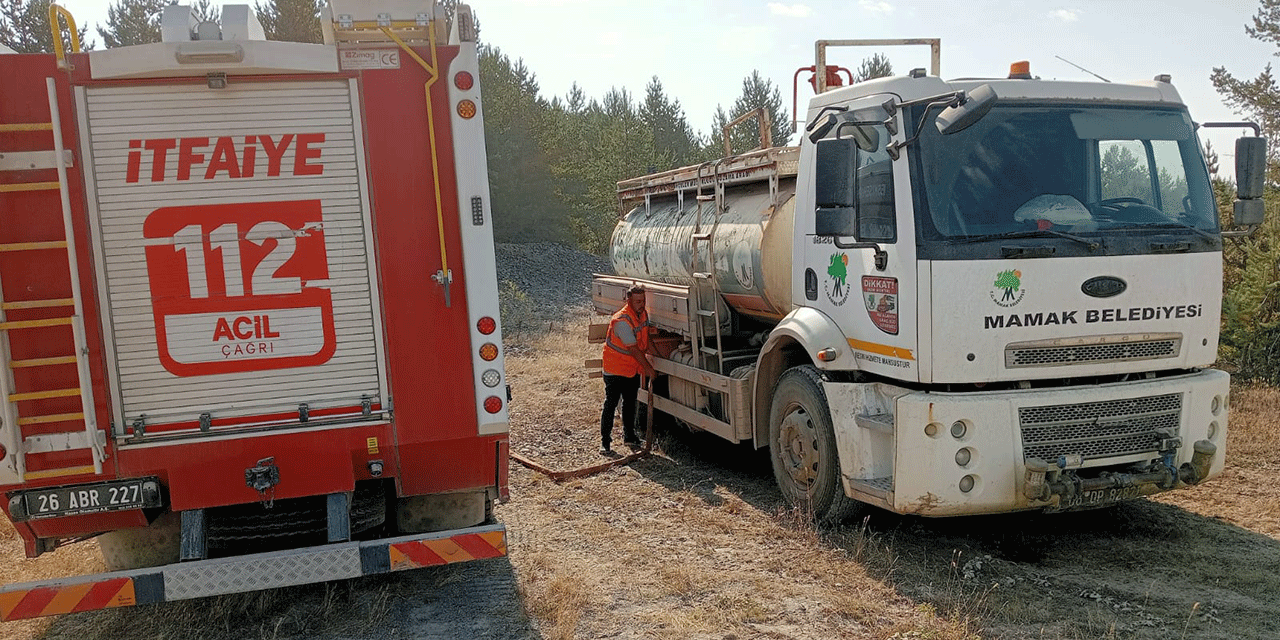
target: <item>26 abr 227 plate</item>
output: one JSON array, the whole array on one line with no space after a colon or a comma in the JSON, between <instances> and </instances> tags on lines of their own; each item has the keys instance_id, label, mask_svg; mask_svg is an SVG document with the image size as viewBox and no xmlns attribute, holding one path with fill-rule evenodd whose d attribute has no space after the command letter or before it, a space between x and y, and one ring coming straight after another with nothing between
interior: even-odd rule
<instances>
[{"instance_id":1,"label":"26 abr 227 plate","mask_svg":"<svg viewBox=\"0 0 1280 640\"><path fill-rule=\"evenodd\" d=\"M161 506L158 482L152 477L102 483L51 488L27 492L22 494L29 520Z\"/></svg>"}]
</instances>

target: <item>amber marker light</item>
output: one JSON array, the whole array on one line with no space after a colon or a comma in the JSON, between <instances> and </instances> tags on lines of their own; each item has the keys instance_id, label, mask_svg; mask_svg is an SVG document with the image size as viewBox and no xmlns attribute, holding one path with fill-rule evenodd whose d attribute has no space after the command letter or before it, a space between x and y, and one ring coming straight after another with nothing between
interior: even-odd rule
<instances>
[{"instance_id":1,"label":"amber marker light","mask_svg":"<svg viewBox=\"0 0 1280 640\"><path fill-rule=\"evenodd\" d=\"M461 100L457 106L457 112L463 119L469 119L475 116L477 111L475 103L470 100Z\"/></svg>"},{"instance_id":2,"label":"amber marker light","mask_svg":"<svg viewBox=\"0 0 1280 640\"><path fill-rule=\"evenodd\" d=\"M454 78L454 83L457 88L463 90L470 90L474 85L474 78L468 71L459 71Z\"/></svg>"},{"instance_id":3,"label":"amber marker light","mask_svg":"<svg viewBox=\"0 0 1280 640\"><path fill-rule=\"evenodd\" d=\"M492 343L485 343L480 349L479 353L481 358L486 361L492 361L498 357L498 347Z\"/></svg>"},{"instance_id":4,"label":"amber marker light","mask_svg":"<svg viewBox=\"0 0 1280 640\"><path fill-rule=\"evenodd\" d=\"M1031 79L1030 66L1029 61L1019 61L1011 63L1008 79Z\"/></svg>"}]
</instances>

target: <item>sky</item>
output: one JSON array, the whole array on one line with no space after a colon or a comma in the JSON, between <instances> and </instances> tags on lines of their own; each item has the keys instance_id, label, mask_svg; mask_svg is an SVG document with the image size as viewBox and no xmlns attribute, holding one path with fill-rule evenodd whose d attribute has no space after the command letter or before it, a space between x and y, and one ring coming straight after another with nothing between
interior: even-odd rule
<instances>
[{"instance_id":1,"label":"sky","mask_svg":"<svg viewBox=\"0 0 1280 640\"><path fill-rule=\"evenodd\" d=\"M575 82L591 97L600 98L610 87L624 87L640 98L652 76L658 76L668 95L679 100L693 129L708 134L716 105L729 107L740 94L743 79L755 69L778 86L790 113L794 70L814 64L814 41L825 39L942 38L941 77L1004 77L1012 61L1029 60L1032 74L1044 79L1097 80L1054 56L1059 56L1114 82L1148 80L1159 74L1169 74L1196 122L1241 120L1224 104L1209 80L1213 67L1222 66L1240 79L1256 78L1280 48L1250 38L1244 31L1260 7L1258 0L1072 0L1063 4L1033 0L642 0L471 0L483 41L522 61L535 75L543 97L564 96ZM830 49L827 62L855 69L865 57L878 52L888 56L897 75L929 64L928 46ZM1241 129L1200 130L1219 153L1225 176L1229 178L1234 141ZM81 24L105 21L108 0L61 0ZM802 106L813 93L804 83L799 96Z\"/></svg>"}]
</instances>

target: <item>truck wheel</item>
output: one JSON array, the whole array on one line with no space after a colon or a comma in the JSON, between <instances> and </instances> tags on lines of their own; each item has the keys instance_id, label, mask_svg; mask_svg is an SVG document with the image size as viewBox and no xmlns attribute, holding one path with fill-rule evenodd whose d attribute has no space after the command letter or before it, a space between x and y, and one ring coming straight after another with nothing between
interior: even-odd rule
<instances>
[{"instance_id":1,"label":"truck wheel","mask_svg":"<svg viewBox=\"0 0 1280 640\"><path fill-rule=\"evenodd\" d=\"M102 534L96 538L107 571L126 570L159 566L178 562L180 553L181 533L181 522L179 512L169 512L160 516L147 527L123 529Z\"/></svg>"},{"instance_id":2,"label":"truck wheel","mask_svg":"<svg viewBox=\"0 0 1280 640\"><path fill-rule=\"evenodd\" d=\"M853 513L859 503L845 495L830 412L816 367L805 365L784 372L775 387L769 419L770 450L775 478L784 496L790 504L811 512L815 520L822 523L838 523Z\"/></svg>"}]
</instances>

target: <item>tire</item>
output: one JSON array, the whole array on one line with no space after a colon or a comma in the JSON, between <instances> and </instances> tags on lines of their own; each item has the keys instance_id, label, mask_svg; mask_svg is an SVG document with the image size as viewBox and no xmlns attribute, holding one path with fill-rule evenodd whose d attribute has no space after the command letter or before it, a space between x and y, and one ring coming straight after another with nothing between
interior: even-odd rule
<instances>
[{"instance_id":1,"label":"tire","mask_svg":"<svg viewBox=\"0 0 1280 640\"><path fill-rule=\"evenodd\" d=\"M785 499L792 505L811 513L815 521L825 524L839 523L853 514L861 504L845 495L830 411L818 371L814 366L806 365L786 370L775 385L769 418L769 447L775 479Z\"/></svg>"},{"instance_id":2,"label":"tire","mask_svg":"<svg viewBox=\"0 0 1280 640\"><path fill-rule=\"evenodd\" d=\"M106 569L112 571L154 567L178 562L180 553L181 533L181 521L178 512L168 512L160 516L147 527L123 529L102 534L96 538Z\"/></svg>"}]
</instances>

